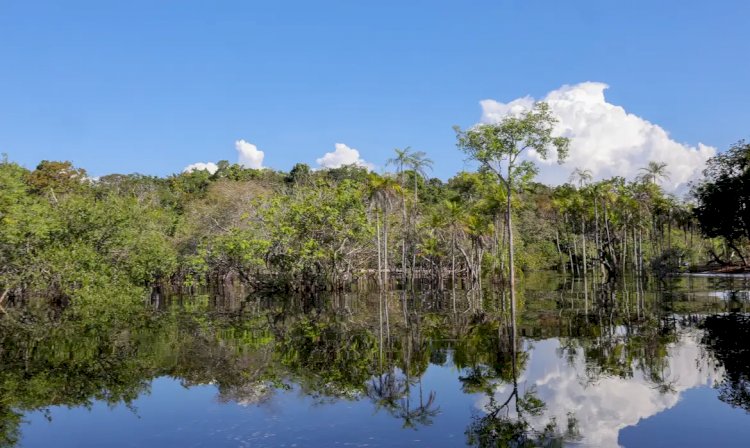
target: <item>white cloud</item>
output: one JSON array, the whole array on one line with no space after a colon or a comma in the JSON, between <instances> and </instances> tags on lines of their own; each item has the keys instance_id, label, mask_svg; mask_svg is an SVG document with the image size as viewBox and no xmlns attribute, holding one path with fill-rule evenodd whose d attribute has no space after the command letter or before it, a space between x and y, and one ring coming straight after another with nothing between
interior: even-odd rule
<instances>
[{"instance_id":1,"label":"white cloud","mask_svg":"<svg viewBox=\"0 0 750 448\"><path fill-rule=\"evenodd\" d=\"M662 181L662 186L669 191L684 190L688 182L699 176L707 159L716 154L716 148L699 143L697 147L675 142L663 128L606 101L604 91L609 86L596 82L585 82L574 85L566 85L548 93L544 99L559 120L555 133L571 138L570 154L563 165L558 165L554 157L543 162L534 152L528 156L539 163L541 181L553 184L565 183L574 168L590 169L596 179L620 176L631 179L639 174L639 170L652 160L666 163L670 179ZM495 122L509 115L516 115L532 106L535 100L527 96L505 103L489 99L480 102L483 111L482 122Z\"/></svg>"},{"instance_id":2,"label":"white cloud","mask_svg":"<svg viewBox=\"0 0 750 448\"><path fill-rule=\"evenodd\" d=\"M204 170L209 172L210 174L214 174L218 170L218 166L212 162L202 163L204 162L198 162L187 166L183 170L184 173L189 173L198 170Z\"/></svg>"},{"instance_id":3,"label":"white cloud","mask_svg":"<svg viewBox=\"0 0 750 448\"><path fill-rule=\"evenodd\" d=\"M374 165L360 158L360 154L358 150L349 147L342 143L335 143L335 151L326 153L322 157L317 159L316 161L322 168L337 168L346 165L355 165L372 170Z\"/></svg>"},{"instance_id":4,"label":"white cloud","mask_svg":"<svg viewBox=\"0 0 750 448\"><path fill-rule=\"evenodd\" d=\"M246 168L261 169L264 157L264 152L257 149L256 146L242 139L235 142L235 147L238 153L238 164L239 164Z\"/></svg>"}]
</instances>

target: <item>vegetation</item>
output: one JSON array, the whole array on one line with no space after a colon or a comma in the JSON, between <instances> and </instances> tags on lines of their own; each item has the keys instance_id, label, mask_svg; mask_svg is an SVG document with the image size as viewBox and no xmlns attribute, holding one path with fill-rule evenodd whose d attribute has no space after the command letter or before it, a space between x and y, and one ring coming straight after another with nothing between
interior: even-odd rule
<instances>
[{"instance_id":1,"label":"vegetation","mask_svg":"<svg viewBox=\"0 0 750 448\"><path fill-rule=\"evenodd\" d=\"M718 256L714 251L710 252L714 260L723 265L729 264L735 256L740 259L743 267L748 267L748 248L750 244L750 143L740 141L725 152L710 159L704 172L704 180L694 188L694 194L698 203L695 212L703 234L710 238L719 238L724 242L723 257Z\"/></svg>"},{"instance_id":2,"label":"vegetation","mask_svg":"<svg viewBox=\"0 0 750 448\"><path fill-rule=\"evenodd\" d=\"M43 161L32 171L4 159L0 165L0 305L40 296L62 303L100 296L104 290L144 296L148 288L182 287L238 281L257 289L309 290L346 288L358 283L376 281L384 287L423 283L438 289L461 287L480 292L484 283L514 281L514 270L556 269L585 277L591 272L611 279L629 271L639 275L672 272L714 261L727 265L735 258L745 264L748 244L747 185L750 146L741 142L710 161L703 181L694 187L695 206L664 193L659 182L669 174L664 164L652 162L637 179L610 178L593 183L590 171L575 170L571 182L554 188L533 181L534 166L522 157L523 150L533 149L542 156L553 150L564 158L568 140L551 137L552 119L543 103L528 113L493 125L481 125L458 133L458 146L480 164L478 172L460 172L446 182L426 176L432 162L422 151L398 150L393 161L397 173L375 174L355 165L317 171L299 163L289 172L249 169L222 161L214 175L202 170L161 178L138 175L109 175L94 180L70 163Z\"/></svg>"}]
</instances>

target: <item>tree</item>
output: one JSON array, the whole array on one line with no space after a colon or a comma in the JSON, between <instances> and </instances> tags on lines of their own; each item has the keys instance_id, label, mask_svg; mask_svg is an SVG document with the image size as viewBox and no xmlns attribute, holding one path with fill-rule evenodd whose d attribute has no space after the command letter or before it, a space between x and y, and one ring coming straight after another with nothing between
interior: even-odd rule
<instances>
[{"instance_id":1,"label":"tree","mask_svg":"<svg viewBox=\"0 0 750 448\"><path fill-rule=\"evenodd\" d=\"M426 153L422 151L416 151L409 156L408 164L414 174L414 200L415 208L418 203L418 177L421 176L425 179L427 176L427 170L431 170L433 165L433 161L426 157Z\"/></svg>"},{"instance_id":2,"label":"tree","mask_svg":"<svg viewBox=\"0 0 750 448\"><path fill-rule=\"evenodd\" d=\"M639 170L643 173L639 177L645 182L649 182L655 185L661 180L669 180L668 171L666 170L667 164L664 162L649 161L647 166Z\"/></svg>"},{"instance_id":3,"label":"tree","mask_svg":"<svg viewBox=\"0 0 750 448\"><path fill-rule=\"evenodd\" d=\"M426 178L426 171L432 168L433 161L426 157L426 153L422 151L416 151L410 155L408 162L409 167L412 169L414 178L414 202L412 208L412 262L411 269L415 269L416 262L417 217L419 200L418 193L418 186L419 176Z\"/></svg>"},{"instance_id":4,"label":"tree","mask_svg":"<svg viewBox=\"0 0 750 448\"><path fill-rule=\"evenodd\" d=\"M296 163L293 167L285 179L286 182L293 185L305 184L305 183L309 182L312 172L310 166L304 163Z\"/></svg>"},{"instance_id":5,"label":"tree","mask_svg":"<svg viewBox=\"0 0 750 448\"><path fill-rule=\"evenodd\" d=\"M381 286L387 286L389 269L388 258L388 215L393 198L397 195L401 194L402 190L401 186L391 176L379 176L371 173L370 182L370 196L376 206L376 227L378 251L378 280ZM383 216L382 237L381 241L380 213Z\"/></svg>"},{"instance_id":6,"label":"tree","mask_svg":"<svg viewBox=\"0 0 750 448\"><path fill-rule=\"evenodd\" d=\"M579 188L583 188L592 181L593 177L591 170L587 169L575 168L570 177L570 182L576 182Z\"/></svg>"},{"instance_id":7,"label":"tree","mask_svg":"<svg viewBox=\"0 0 750 448\"><path fill-rule=\"evenodd\" d=\"M577 182L580 195L585 193L584 189L591 181L593 177L591 170L576 168L571 175L570 179ZM584 284L586 284L587 278L587 262L586 239L586 229L585 225L586 219L585 207L581 207L582 211L581 216L582 249L584 280Z\"/></svg>"},{"instance_id":8,"label":"tree","mask_svg":"<svg viewBox=\"0 0 750 448\"><path fill-rule=\"evenodd\" d=\"M505 187L507 195L506 216L506 230L508 237L508 256L512 319L515 319L516 307L513 234L512 225L512 194L517 182L531 179L536 172L535 164L528 160L519 160L520 155L533 149L542 160L548 157L552 148L556 151L558 160L561 164L567 154L569 146L569 138L553 136L553 129L557 121L545 102L537 102L532 109L524 112L517 116L509 115L496 124L479 124L463 132L458 126L454 128L457 134L458 145L470 158L480 163L482 168L494 173L499 183Z\"/></svg>"},{"instance_id":9,"label":"tree","mask_svg":"<svg viewBox=\"0 0 750 448\"><path fill-rule=\"evenodd\" d=\"M739 141L724 153L720 153L708 160L707 167L704 171L704 179L693 188L693 195L698 203L694 210L695 215L699 223L702 233L709 238L721 237L730 248L736 252L742 261L744 266L748 264L741 246L750 244L750 143Z\"/></svg>"},{"instance_id":10,"label":"tree","mask_svg":"<svg viewBox=\"0 0 750 448\"><path fill-rule=\"evenodd\" d=\"M401 188L400 192L402 197L402 215L403 219L402 228L402 239L401 243L402 249L402 263L401 267L402 271L402 278L405 284L406 276L406 256L407 224L407 213L405 189L404 174L404 167L410 163L411 159L410 146L403 149L395 148L394 150L396 156L387 160L387 165L393 165L397 166L397 174Z\"/></svg>"},{"instance_id":11,"label":"tree","mask_svg":"<svg viewBox=\"0 0 750 448\"><path fill-rule=\"evenodd\" d=\"M69 193L75 191L79 191L85 184L87 178L85 169L79 168L75 168L71 162L67 161L60 162L43 160L38 165L35 170L28 175L27 181L33 192L41 194L51 193L54 197L55 193Z\"/></svg>"}]
</instances>

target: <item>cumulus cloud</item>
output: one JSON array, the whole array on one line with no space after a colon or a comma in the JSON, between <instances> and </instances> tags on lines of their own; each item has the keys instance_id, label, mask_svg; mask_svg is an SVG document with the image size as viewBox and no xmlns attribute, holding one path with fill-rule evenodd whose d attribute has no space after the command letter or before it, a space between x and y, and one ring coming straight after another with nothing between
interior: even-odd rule
<instances>
[{"instance_id":1,"label":"cumulus cloud","mask_svg":"<svg viewBox=\"0 0 750 448\"><path fill-rule=\"evenodd\" d=\"M553 184L565 183L574 168L590 169L596 179L619 176L631 179L638 175L640 169L650 161L666 162L669 179L662 181L662 186L669 191L683 191L689 182L699 176L707 159L716 154L716 148L699 143L693 146L674 141L663 128L627 111L622 107L607 102L604 92L609 86L598 82L586 82L574 85L566 85L548 93L544 100L559 120L555 133L571 138L570 154L563 165L558 165L554 157L545 161L532 152L528 157L538 163L541 181ZM480 102L483 111L482 121L486 123L496 122L509 115L516 115L532 107L535 100L527 96L505 103L489 99Z\"/></svg>"},{"instance_id":2,"label":"cumulus cloud","mask_svg":"<svg viewBox=\"0 0 750 448\"><path fill-rule=\"evenodd\" d=\"M218 166L212 162L202 163L204 162L198 162L187 166L183 170L184 173L189 173L198 170L204 170L209 172L210 174L214 174L218 170Z\"/></svg>"},{"instance_id":3,"label":"cumulus cloud","mask_svg":"<svg viewBox=\"0 0 750 448\"><path fill-rule=\"evenodd\" d=\"M264 152L257 149L256 146L242 139L235 142L235 147L238 153L238 164L239 164L246 168L261 169L264 157Z\"/></svg>"},{"instance_id":4,"label":"cumulus cloud","mask_svg":"<svg viewBox=\"0 0 750 448\"><path fill-rule=\"evenodd\" d=\"M337 168L346 165L354 165L366 168L370 170L374 168L374 165L362 159L358 150L350 147L342 143L335 143L335 151L326 153L322 157L317 159L316 161L322 168Z\"/></svg>"}]
</instances>

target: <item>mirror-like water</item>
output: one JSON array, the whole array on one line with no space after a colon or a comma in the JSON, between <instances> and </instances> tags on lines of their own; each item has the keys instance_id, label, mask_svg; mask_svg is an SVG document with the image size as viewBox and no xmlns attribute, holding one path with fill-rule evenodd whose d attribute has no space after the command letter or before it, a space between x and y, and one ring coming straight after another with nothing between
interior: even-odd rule
<instances>
[{"instance_id":1,"label":"mirror-like water","mask_svg":"<svg viewBox=\"0 0 750 448\"><path fill-rule=\"evenodd\" d=\"M247 297L239 291L155 300L148 308L95 310L72 317L40 305L11 311L0 322L0 446L45 447L238 446L567 446L745 446L750 434L750 317L745 313L749 280L742 278L683 277L646 283L631 281L618 285L572 282L554 275L536 274L521 284L517 345L510 344L506 296L503 292L435 293L428 292L355 293L311 298Z\"/></svg>"}]
</instances>

